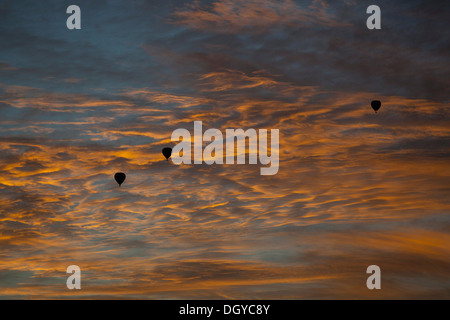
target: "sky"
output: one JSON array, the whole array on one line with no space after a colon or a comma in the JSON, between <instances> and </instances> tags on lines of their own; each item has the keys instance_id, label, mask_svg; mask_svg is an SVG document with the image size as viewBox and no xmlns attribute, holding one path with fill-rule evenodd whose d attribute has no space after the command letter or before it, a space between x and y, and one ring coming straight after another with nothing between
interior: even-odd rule
<instances>
[{"instance_id":1,"label":"sky","mask_svg":"<svg viewBox=\"0 0 450 320\"><path fill-rule=\"evenodd\" d=\"M219 0L199 1L95 0L47 1L1 0L0 13L0 299L450 299L450 136L449 91L450 77L449 4L444 1L376 1L381 10L381 31L366 28L368 1ZM260 176L260 164L175 165L161 154L162 148L175 145L170 136L175 129L184 128L192 132L194 121L202 121L204 129L280 129L279 171L276 175ZM74 4L81 8L81 30L68 30L66 7ZM66 285L68 265L80 266L82 290L69 290ZM381 290L368 290L366 268L377 264L381 270ZM116 172L126 172L127 178L120 188L113 178ZM371 100L382 100L382 108L375 114L370 105Z\"/></svg>"}]
</instances>

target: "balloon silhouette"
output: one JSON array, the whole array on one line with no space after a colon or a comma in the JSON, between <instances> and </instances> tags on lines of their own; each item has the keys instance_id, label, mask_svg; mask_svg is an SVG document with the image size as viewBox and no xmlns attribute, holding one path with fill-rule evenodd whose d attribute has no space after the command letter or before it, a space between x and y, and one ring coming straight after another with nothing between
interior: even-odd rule
<instances>
[{"instance_id":1,"label":"balloon silhouette","mask_svg":"<svg viewBox=\"0 0 450 320\"><path fill-rule=\"evenodd\" d=\"M163 148L162 151L163 154L166 159L167 161L168 159L168 157L169 159L172 153L172 148L166 147L167 148Z\"/></svg>"},{"instance_id":2,"label":"balloon silhouette","mask_svg":"<svg viewBox=\"0 0 450 320\"><path fill-rule=\"evenodd\" d=\"M376 114L377 112L380 108L381 106L381 102L377 100L375 100L371 102L371 105L375 112Z\"/></svg>"},{"instance_id":3,"label":"balloon silhouette","mask_svg":"<svg viewBox=\"0 0 450 320\"><path fill-rule=\"evenodd\" d=\"M119 185L120 188L121 184L125 181L126 178L126 175L124 173L120 172L119 172L115 174L114 177L116 181Z\"/></svg>"}]
</instances>

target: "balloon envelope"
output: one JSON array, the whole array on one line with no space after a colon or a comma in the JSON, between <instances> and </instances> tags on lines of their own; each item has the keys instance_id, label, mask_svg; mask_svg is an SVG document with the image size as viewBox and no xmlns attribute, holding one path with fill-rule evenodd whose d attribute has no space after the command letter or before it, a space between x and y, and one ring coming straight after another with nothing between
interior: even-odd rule
<instances>
[{"instance_id":1,"label":"balloon envelope","mask_svg":"<svg viewBox=\"0 0 450 320\"><path fill-rule=\"evenodd\" d=\"M375 112L375 113L379 110L381 106L381 102L379 100L375 100L371 102L371 105Z\"/></svg>"},{"instance_id":2,"label":"balloon envelope","mask_svg":"<svg viewBox=\"0 0 450 320\"><path fill-rule=\"evenodd\" d=\"M119 188L120 186L125 180L126 179L126 175L124 173L120 172L119 172L115 174L114 177L116 181L119 184Z\"/></svg>"},{"instance_id":3,"label":"balloon envelope","mask_svg":"<svg viewBox=\"0 0 450 320\"><path fill-rule=\"evenodd\" d=\"M162 151L163 154L166 159L167 161L168 159L168 157L169 159L172 153L172 148L165 147L167 148L163 148Z\"/></svg>"}]
</instances>

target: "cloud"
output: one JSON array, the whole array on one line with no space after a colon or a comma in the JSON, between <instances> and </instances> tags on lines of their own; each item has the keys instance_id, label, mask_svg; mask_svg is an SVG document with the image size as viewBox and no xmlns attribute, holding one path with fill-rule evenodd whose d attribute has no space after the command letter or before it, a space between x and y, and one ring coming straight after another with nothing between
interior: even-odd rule
<instances>
[{"instance_id":1,"label":"cloud","mask_svg":"<svg viewBox=\"0 0 450 320\"><path fill-rule=\"evenodd\" d=\"M224 33L263 33L278 27L294 27L313 24L342 27L346 25L327 12L328 5L323 1L313 1L307 6L302 6L291 0L276 1L268 0L254 0L243 3L227 0L221 0L205 6L197 2L189 5L184 9L179 10L174 13L175 23L187 26L194 29Z\"/></svg>"},{"instance_id":2,"label":"cloud","mask_svg":"<svg viewBox=\"0 0 450 320\"><path fill-rule=\"evenodd\" d=\"M314 1L307 6L291 1L217 1L206 5L198 1L189 6L140 2L119 2L103 8L86 2L83 32L70 34L56 26L57 9L11 4L1 10L5 44L1 54L0 119L0 298L218 298L253 299L350 298L444 298L448 296L448 187L449 128L445 44L439 37L447 20L433 22L434 4L389 4L389 14L383 17L383 34L364 30L365 6ZM260 165L174 165L160 154L163 147L175 145L169 138L176 128L192 129L196 120L203 121L203 129L280 129L280 171L274 176L260 176ZM367 265L378 264L382 269L382 293L374 293L365 287ZM83 291L71 292L65 286L67 265L81 266ZM120 189L112 176L120 170L128 175ZM383 102L377 115L369 105L375 97ZM45 11L49 23L36 28ZM419 25L427 25L430 35L422 34ZM27 10L34 11L33 19L26 20Z\"/></svg>"}]
</instances>

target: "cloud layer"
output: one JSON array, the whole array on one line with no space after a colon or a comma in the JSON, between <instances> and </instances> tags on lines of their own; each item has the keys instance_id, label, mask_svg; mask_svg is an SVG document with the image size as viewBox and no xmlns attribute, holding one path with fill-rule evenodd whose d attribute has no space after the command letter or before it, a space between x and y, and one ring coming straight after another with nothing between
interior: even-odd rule
<instances>
[{"instance_id":1,"label":"cloud layer","mask_svg":"<svg viewBox=\"0 0 450 320\"><path fill-rule=\"evenodd\" d=\"M7 1L0 10L0 37L7 45L0 53L0 151L0 298L4 298L277 299L368 298L449 298L449 192L450 122L448 104L448 23L437 4L382 2L383 29L374 33L365 29L365 7L349 1L338 4L325 1L220 1L208 2L113 1L106 6L81 1L83 29L76 33L65 29L65 3L36 7ZM192 132L195 120L201 120L206 128L280 129L280 170L276 176L260 176L260 165L174 165L162 157L161 148L175 144L169 140L173 130L184 127ZM366 289L366 268L374 263L382 268L382 290L377 292ZM67 266L74 264L82 268L82 291L70 291L65 286ZM126 172L127 180L119 189L112 176L119 171ZM369 106L374 98L384 102L377 115ZM421 25L427 25L430 34L423 34Z\"/></svg>"}]
</instances>

